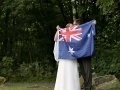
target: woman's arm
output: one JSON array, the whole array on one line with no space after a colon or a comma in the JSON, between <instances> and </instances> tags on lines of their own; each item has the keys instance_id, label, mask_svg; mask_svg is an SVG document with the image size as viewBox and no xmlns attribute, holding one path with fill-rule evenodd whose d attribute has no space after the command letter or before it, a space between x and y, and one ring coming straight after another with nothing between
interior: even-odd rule
<instances>
[{"instance_id":1,"label":"woman's arm","mask_svg":"<svg viewBox=\"0 0 120 90\"><path fill-rule=\"evenodd\" d=\"M57 41L58 37L58 31L57 31L54 37L54 41Z\"/></svg>"},{"instance_id":2,"label":"woman's arm","mask_svg":"<svg viewBox=\"0 0 120 90\"><path fill-rule=\"evenodd\" d=\"M54 37L54 41L57 41L58 37L58 31L60 28L60 26L58 24L56 27L57 30L56 33Z\"/></svg>"}]
</instances>

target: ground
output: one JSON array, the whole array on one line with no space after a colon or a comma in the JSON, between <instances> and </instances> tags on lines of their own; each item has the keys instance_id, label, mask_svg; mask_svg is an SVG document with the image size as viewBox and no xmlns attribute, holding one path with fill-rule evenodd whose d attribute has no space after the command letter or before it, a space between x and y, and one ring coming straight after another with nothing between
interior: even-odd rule
<instances>
[{"instance_id":1,"label":"ground","mask_svg":"<svg viewBox=\"0 0 120 90\"><path fill-rule=\"evenodd\" d=\"M0 90L54 90L53 87L54 89L54 84L52 83L46 84L48 83L41 84L43 83L7 83L3 86L0 86ZM110 90L120 90L120 86L119 86L115 88L111 88Z\"/></svg>"},{"instance_id":2,"label":"ground","mask_svg":"<svg viewBox=\"0 0 120 90\"><path fill-rule=\"evenodd\" d=\"M53 90L54 85L52 84L47 84L43 83L45 84L35 83L6 83L5 85L0 87L0 90Z\"/></svg>"}]
</instances>

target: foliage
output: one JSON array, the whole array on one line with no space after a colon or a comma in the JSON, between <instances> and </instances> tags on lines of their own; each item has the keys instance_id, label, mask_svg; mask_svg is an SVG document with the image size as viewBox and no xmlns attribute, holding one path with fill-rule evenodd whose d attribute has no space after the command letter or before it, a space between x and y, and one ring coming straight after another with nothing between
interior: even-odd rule
<instances>
[{"instance_id":1,"label":"foliage","mask_svg":"<svg viewBox=\"0 0 120 90\"><path fill-rule=\"evenodd\" d=\"M96 5L99 6L100 10L101 8L102 13L106 15L107 14L111 14L117 7L117 2L114 1L116 0L97 0Z\"/></svg>"},{"instance_id":2,"label":"foliage","mask_svg":"<svg viewBox=\"0 0 120 90\"><path fill-rule=\"evenodd\" d=\"M120 66L119 62L120 64L120 55L119 57L120 53L120 48L119 50L120 45L120 41L119 36L120 38L120 34L119 30L120 26L118 22L120 21L120 12L119 8L118 10L120 2L116 0L107 0L105 1L101 0L97 0L97 7L98 5L100 9L100 13L102 14L104 25L102 25L98 26L98 34L96 38L96 55L94 59L95 59L94 61L95 65L94 63L95 68L94 66L96 72L103 75L104 74L112 74L116 75L120 80L120 67L118 66ZM107 2L108 1L110 2ZM105 10L106 9L108 10Z\"/></svg>"},{"instance_id":3,"label":"foliage","mask_svg":"<svg viewBox=\"0 0 120 90\"><path fill-rule=\"evenodd\" d=\"M4 68L3 69L0 73L1 75L5 76L8 80L12 81L16 81L18 79L20 79L17 81L23 81L24 77L26 82L31 80L28 80L35 77L36 79L35 80L40 80L38 79L37 78L44 79L46 76L46 80L51 77L55 76L56 63L53 58L52 52L53 48L53 38L55 28L55 24L56 20L59 21L55 18L58 15L59 11L57 11L56 6L53 2L45 1L47 2L36 0L4 0L2 4L0 10L3 13L0 13L0 55L1 63L0 67ZM3 60L1 59L4 57L8 57L12 58L13 62L9 62L9 59ZM28 77L27 79L28 75L32 75L29 78ZM22 75L23 79L19 78ZM16 73L16 72L20 72L21 73ZM8 71L6 70L11 69ZM61 15L58 16L61 17ZM32 80L30 81L34 81L34 80ZM8 65L5 64L7 63ZM25 70L23 69L26 68ZM49 74L48 72L49 69ZM35 73L32 72L37 72Z\"/></svg>"},{"instance_id":4,"label":"foliage","mask_svg":"<svg viewBox=\"0 0 120 90\"><path fill-rule=\"evenodd\" d=\"M12 70L13 65L13 61L15 61L10 57L3 57L2 62L2 66L1 64L2 68L1 66L3 76L5 76L7 78L11 76L12 76L13 68ZM9 79L8 78L8 80L9 80Z\"/></svg>"},{"instance_id":5,"label":"foliage","mask_svg":"<svg viewBox=\"0 0 120 90\"><path fill-rule=\"evenodd\" d=\"M96 50L99 52L96 53L96 57L94 57L94 62L95 62L94 66L96 73L98 73L100 75L109 74L116 75L116 77L120 79L119 75L120 77L120 59L119 61L120 57L120 54L119 56L120 49L118 48L120 45L119 43L118 47L117 47L113 49L114 48L110 49L100 49Z\"/></svg>"}]
</instances>

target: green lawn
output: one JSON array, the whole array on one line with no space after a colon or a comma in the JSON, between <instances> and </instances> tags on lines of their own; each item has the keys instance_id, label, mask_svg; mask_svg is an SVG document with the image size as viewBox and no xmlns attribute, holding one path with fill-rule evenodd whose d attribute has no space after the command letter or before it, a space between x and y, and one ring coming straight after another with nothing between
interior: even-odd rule
<instances>
[{"instance_id":1,"label":"green lawn","mask_svg":"<svg viewBox=\"0 0 120 90\"><path fill-rule=\"evenodd\" d=\"M52 84L45 84L31 83L8 83L6 84L2 87L0 87L0 90L53 90L54 85Z\"/></svg>"},{"instance_id":2,"label":"green lawn","mask_svg":"<svg viewBox=\"0 0 120 90\"><path fill-rule=\"evenodd\" d=\"M53 83L51 84L43 83L45 84L39 83L7 83L2 87L0 87L0 90L54 90L53 87L54 89L54 84ZM118 84L118 87L110 89L111 90L120 90L120 86Z\"/></svg>"}]
</instances>

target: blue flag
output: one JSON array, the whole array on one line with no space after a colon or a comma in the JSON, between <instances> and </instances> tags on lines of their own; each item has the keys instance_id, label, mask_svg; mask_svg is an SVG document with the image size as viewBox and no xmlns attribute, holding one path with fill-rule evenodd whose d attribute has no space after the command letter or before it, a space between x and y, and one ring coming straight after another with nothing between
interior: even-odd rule
<instances>
[{"instance_id":1,"label":"blue flag","mask_svg":"<svg viewBox=\"0 0 120 90\"><path fill-rule=\"evenodd\" d=\"M93 24L94 20L91 21L81 25L78 25L74 27L64 28L59 30L59 51L58 58L61 59L68 59L72 60L74 59L81 58L93 55L94 51L94 35L96 34L95 31L95 25Z\"/></svg>"}]
</instances>

